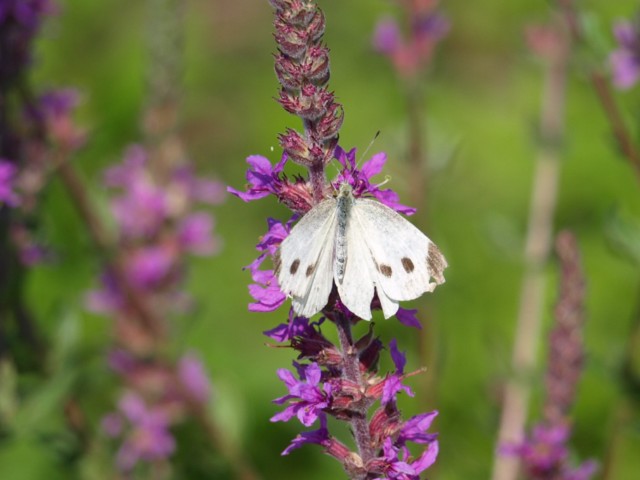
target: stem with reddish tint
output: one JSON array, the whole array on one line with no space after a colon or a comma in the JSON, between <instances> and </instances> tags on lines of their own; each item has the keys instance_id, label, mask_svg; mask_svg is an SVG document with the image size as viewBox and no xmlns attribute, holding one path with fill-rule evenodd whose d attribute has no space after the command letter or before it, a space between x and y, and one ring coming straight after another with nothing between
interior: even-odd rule
<instances>
[{"instance_id":1,"label":"stem with reddish tint","mask_svg":"<svg viewBox=\"0 0 640 480\"><path fill-rule=\"evenodd\" d=\"M541 322L545 285L544 267L548 259L551 246L553 219L555 211L560 168L560 145L564 130L564 111L566 100L566 80L571 48L569 35L558 35L558 41L564 41L557 54L549 58L545 75L545 87L542 101L540 125L541 144L538 151L534 176L525 249L525 270L522 282L520 302L515 333L512 361L512 377L506 384L497 442L498 446L521 441L523 437L531 389L526 379L528 375L535 367L536 353L541 333ZM519 460L515 457L508 457L497 454L494 459L492 480L515 480L519 469ZM556 17L554 28L563 29L561 22Z\"/></svg>"}]
</instances>

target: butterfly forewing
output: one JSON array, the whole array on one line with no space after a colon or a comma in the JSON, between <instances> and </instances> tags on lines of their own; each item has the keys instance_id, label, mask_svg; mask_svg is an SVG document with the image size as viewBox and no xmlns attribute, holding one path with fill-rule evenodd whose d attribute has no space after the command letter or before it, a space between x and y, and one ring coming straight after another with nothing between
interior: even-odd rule
<instances>
[{"instance_id":1,"label":"butterfly forewing","mask_svg":"<svg viewBox=\"0 0 640 480\"><path fill-rule=\"evenodd\" d=\"M334 241L336 226L336 203L334 199L329 199L320 203L313 208L297 223L288 236L282 243L276 256L276 275L282 291L293 298L293 306L297 314L309 317L321 310L326 305L333 283L333 259Z\"/></svg>"},{"instance_id":2,"label":"butterfly forewing","mask_svg":"<svg viewBox=\"0 0 640 480\"><path fill-rule=\"evenodd\" d=\"M380 287L389 299L396 301L412 300L435 288L437 284L443 282L442 271L446 266L446 262L433 243L419 230L402 216L390 208L374 200L368 199L358 199L353 209L353 215L357 216L364 232L363 238L370 252L374 264L376 284L380 295ZM434 256L439 255L438 261L430 260L430 255Z\"/></svg>"},{"instance_id":3,"label":"butterfly forewing","mask_svg":"<svg viewBox=\"0 0 640 480\"><path fill-rule=\"evenodd\" d=\"M322 310L327 304L334 281L343 304L359 318L371 319L371 302L376 291L386 319L395 314L401 301L414 299L444 282L443 271L447 264L437 247L419 230L397 212L373 199L354 198L349 184L343 184L336 198L324 200L309 211L298 223L283 242L275 258L277 277L282 291L292 297L292 305L297 314L309 317Z\"/></svg>"}]
</instances>

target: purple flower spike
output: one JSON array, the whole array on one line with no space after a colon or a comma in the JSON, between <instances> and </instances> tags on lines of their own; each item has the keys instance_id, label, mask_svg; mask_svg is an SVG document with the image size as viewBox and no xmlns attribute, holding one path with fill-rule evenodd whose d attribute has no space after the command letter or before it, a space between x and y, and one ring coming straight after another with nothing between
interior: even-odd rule
<instances>
[{"instance_id":1,"label":"purple flower spike","mask_svg":"<svg viewBox=\"0 0 640 480\"><path fill-rule=\"evenodd\" d=\"M570 427L566 425L539 425L533 428L532 435L519 444L506 445L501 449L501 453L520 457L529 480L545 480L549 478L556 478L564 480L590 480L597 470L597 464L592 461L588 461L576 468L568 467L569 453L566 445L570 435Z\"/></svg>"},{"instance_id":2,"label":"purple flower spike","mask_svg":"<svg viewBox=\"0 0 640 480\"><path fill-rule=\"evenodd\" d=\"M614 33L620 47L611 53L610 58L614 85L620 89L628 89L634 86L640 78L640 31L638 27L632 23L627 21L620 21L614 27Z\"/></svg>"},{"instance_id":3,"label":"purple flower spike","mask_svg":"<svg viewBox=\"0 0 640 480\"><path fill-rule=\"evenodd\" d=\"M278 370L278 376L285 384L289 390L289 394L274 400L274 403L283 404L288 401L292 401L285 410L271 418L271 422L282 421L288 421L296 415L303 425L310 426L317 420L323 409L328 408L331 400L331 386L326 383L322 389L319 387L322 373L320 368L315 362L305 367L302 380L297 380L290 371L283 369Z\"/></svg>"},{"instance_id":4,"label":"purple flower spike","mask_svg":"<svg viewBox=\"0 0 640 480\"><path fill-rule=\"evenodd\" d=\"M18 169L13 164L6 160L0 158L0 204L4 202L8 205L13 207L18 205L19 201L18 197L13 190L13 184Z\"/></svg>"}]
</instances>

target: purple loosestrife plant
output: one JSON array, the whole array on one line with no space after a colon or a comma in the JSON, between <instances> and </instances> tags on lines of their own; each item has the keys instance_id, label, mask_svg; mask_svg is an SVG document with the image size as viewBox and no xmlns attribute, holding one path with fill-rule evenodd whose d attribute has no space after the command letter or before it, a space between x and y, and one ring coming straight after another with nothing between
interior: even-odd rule
<instances>
[{"instance_id":1,"label":"purple loosestrife plant","mask_svg":"<svg viewBox=\"0 0 640 480\"><path fill-rule=\"evenodd\" d=\"M32 87L30 80L33 46L43 22L54 10L54 2L46 0L3 0L0 4L0 240L0 299L0 316L6 324L2 331L9 337L3 341L2 355L8 354L10 358L26 344L30 353L29 357L22 355L23 360L18 361L20 367L31 368L32 359L43 360L43 346L29 308L24 302L23 287L28 267L51 257L40 238L41 197L53 171L71 150L61 131L54 128L55 121L49 108L49 98L64 94L59 92L41 96ZM55 115L66 122L68 135L77 134L79 139L72 148L77 148L81 142L81 134L74 126L71 113L75 104L68 104ZM7 328L12 322L16 326Z\"/></svg>"},{"instance_id":2,"label":"purple loosestrife plant","mask_svg":"<svg viewBox=\"0 0 640 480\"><path fill-rule=\"evenodd\" d=\"M290 308L287 322L265 333L272 341L287 344L299 353L292 372L281 368L277 374L287 388L287 394L274 401L284 408L271 418L273 422L296 420L306 427L320 426L298 435L284 451L283 456L305 444L319 444L326 453L339 461L351 479L386 479L415 480L436 461L438 449L437 434L427 433L437 412L426 413L404 420L397 406L397 395L404 394L414 395L404 380L417 372L405 373L405 357L397 348L395 340L390 343L390 353L396 368L394 372L384 375L378 374L378 361L384 348L382 341L373 333L373 324L361 338L352 338L352 327L362 321L344 307L333 293L317 322L297 315ZM376 154L358 169L355 149L346 152L336 144L343 117L342 107L328 90L329 70L328 49L321 43L325 22L324 15L313 1L289 0L270 0L275 12L275 37L278 48L275 71L281 87L279 101L284 108L302 119L303 133L290 129L279 137L284 152L281 160L274 165L266 158L256 155L248 157L247 190L241 191L228 187L230 192L245 201L253 201L272 195L294 212L288 221L267 220L268 230L257 245L260 256L247 267L254 281L248 289L255 301L248 306L250 311L274 311L286 301L272 269L264 266L267 258L274 257L281 243L289 234L295 221L345 183L349 184L355 197L373 197L398 212L411 215L415 210L400 203L397 194L376 184L373 177L381 172L386 160L385 153ZM328 417L349 423L357 448L355 452L330 432ZM307 168L308 178L298 176L290 177L283 171L289 161ZM404 324L419 328L414 310L399 309L397 317ZM325 168L334 158L341 168L337 176L330 181L326 179ZM339 340L337 346L322 331L332 325L337 328ZM408 447L410 443L422 447L420 454ZM378 300L374 298L373 307L380 308Z\"/></svg>"},{"instance_id":3,"label":"purple loosestrife plant","mask_svg":"<svg viewBox=\"0 0 640 480\"><path fill-rule=\"evenodd\" d=\"M614 27L614 33L619 47L610 54L610 61L614 85L620 89L629 89L635 85L640 78L640 16L633 21L622 20L616 23Z\"/></svg>"},{"instance_id":4,"label":"purple loosestrife plant","mask_svg":"<svg viewBox=\"0 0 640 480\"><path fill-rule=\"evenodd\" d=\"M584 319L584 301L585 293L584 280L576 238L570 232L563 232L558 235L556 249L561 265L561 276L559 300L555 309L555 323L549 337L548 365L545 378L546 396L543 408L543 420L533 428L530 434L522 443L502 446L502 454L518 456L521 460L526 478L530 480L588 480L594 477L598 465L593 461L587 461L577 467L572 467L569 463L569 453L568 444L571 433L571 425L569 421L569 413L575 399L578 381L583 367L584 349L582 334Z\"/></svg>"},{"instance_id":5,"label":"purple loosestrife plant","mask_svg":"<svg viewBox=\"0 0 640 480\"><path fill-rule=\"evenodd\" d=\"M109 205L117 227L118 241L117 250L122 259L122 278L118 278L113 270L107 269L102 275L102 288L88 294L88 307L95 311L112 316L115 323L115 344L109 356L109 364L125 385L117 412L107 415L102 423L107 436L121 440L116 462L119 470L130 471L140 463L165 462L176 446L170 429L181 422L187 413L202 412L209 399L210 384L202 363L191 353L176 361L169 360L163 353L172 327L167 321L170 314L183 312L189 304L189 298L182 289L188 255L210 255L218 250L220 241L213 232L214 220L210 214L196 210L199 204L218 204L223 200L224 190L219 183L196 177L188 164L180 164L158 176L146 150L134 145L126 153L122 163L107 169L104 178L105 184L116 192ZM128 300L132 290L144 300L159 325L150 326L142 322Z\"/></svg>"}]
</instances>

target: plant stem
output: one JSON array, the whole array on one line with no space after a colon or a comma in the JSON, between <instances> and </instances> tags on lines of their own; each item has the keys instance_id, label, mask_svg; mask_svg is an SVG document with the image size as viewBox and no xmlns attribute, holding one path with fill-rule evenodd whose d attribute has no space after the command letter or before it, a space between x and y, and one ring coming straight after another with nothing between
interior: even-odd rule
<instances>
[{"instance_id":1,"label":"plant stem","mask_svg":"<svg viewBox=\"0 0 640 480\"><path fill-rule=\"evenodd\" d=\"M163 328L164 323L161 318L157 316L142 293L132 286L126 274L124 262L115 251L114 244L97 214L92 207L89 196L82 181L71 164L65 161L59 161L57 172L72 200L73 204L87 227L88 232L93 242L103 255L110 271L124 294L130 306L135 312L135 316L143 327L155 337Z\"/></svg>"},{"instance_id":2,"label":"plant stem","mask_svg":"<svg viewBox=\"0 0 640 480\"><path fill-rule=\"evenodd\" d=\"M361 386L364 392L363 380L360 371L360 366L357 348L354 346L349 319L340 312L336 312L336 323L342 356L342 375L344 379L357 384ZM363 408L356 413L350 421L353 433L360 457L365 465L373 458L375 453L372 448L372 443L367 420L367 408ZM358 477L351 480L364 480L365 477Z\"/></svg>"},{"instance_id":3,"label":"plant stem","mask_svg":"<svg viewBox=\"0 0 640 480\"><path fill-rule=\"evenodd\" d=\"M540 126L541 143L538 151L534 176L524 257L525 264L512 358L512 378L507 382L498 436L498 446L522 440L531 389L527 377L535 368L537 348L541 331L541 322L545 283L544 269L551 247L553 219L555 210L560 169L560 145L564 130L564 110L566 99L566 79L571 47L569 35L559 36L566 42L558 54L549 59L545 75L545 86L542 100ZM517 477L520 461L515 457L507 457L497 454L494 461L492 480L512 480ZM562 30L562 23L556 18L553 25Z\"/></svg>"},{"instance_id":4,"label":"plant stem","mask_svg":"<svg viewBox=\"0 0 640 480\"><path fill-rule=\"evenodd\" d=\"M613 134L623 155L627 158L634 170L639 181L640 181L640 152L637 146L634 142L616 102L611 89L610 83L603 73L597 68L593 68L589 75L589 79L599 100L607 119L610 123ZM585 43L585 38L575 6L574 0L558 0L558 5L562 10L563 16L572 38L575 43Z\"/></svg>"}]
</instances>

